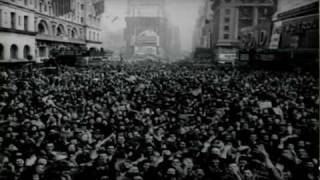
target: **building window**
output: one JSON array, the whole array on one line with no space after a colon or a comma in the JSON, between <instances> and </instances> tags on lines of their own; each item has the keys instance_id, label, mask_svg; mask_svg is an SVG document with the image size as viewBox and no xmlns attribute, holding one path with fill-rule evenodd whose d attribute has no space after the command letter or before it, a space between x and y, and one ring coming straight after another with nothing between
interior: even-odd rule
<instances>
[{"instance_id":1,"label":"building window","mask_svg":"<svg viewBox=\"0 0 320 180\"><path fill-rule=\"evenodd\" d=\"M229 9L225 9L225 13L226 15L230 15L231 14L231 10Z\"/></svg>"},{"instance_id":2,"label":"building window","mask_svg":"<svg viewBox=\"0 0 320 180\"><path fill-rule=\"evenodd\" d=\"M39 47L39 56L41 57L45 57L46 55L46 47Z\"/></svg>"},{"instance_id":3,"label":"building window","mask_svg":"<svg viewBox=\"0 0 320 180\"><path fill-rule=\"evenodd\" d=\"M229 39L229 34L224 34L223 38L225 39Z\"/></svg>"},{"instance_id":4,"label":"building window","mask_svg":"<svg viewBox=\"0 0 320 180\"><path fill-rule=\"evenodd\" d=\"M52 10L52 6L49 6L49 14L52 15L53 11Z\"/></svg>"},{"instance_id":5,"label":"building window","mask_svg":"<svg viewBox=\"0 0 320 180\"><path fill-rule=\"evenodd\" d=\"M227 25L224 26L224 31L229 31L230 29L231 28Z\"/></svg>"},{"instance_id":6,"label":"building window","mask_svg":"<svg viewBox=\"0 0 320 180\"><path fill-rule=\"evenodd\" d=\"M29 58L30 54L30 48L27 44L24 48L23 52L24 54L24 58L27 59Z\"/></svg>"},{"instance_id":7,"label":"building window","mask_svg":"<svg viewBox=\"0 0 320 180\"><path fill-rule=\"evenodd\" d=\"M4 47L1 43L0 45L0 60L3 60L4 58Z\"/></svg>"},{"instance_id":8,"label":"building window","mask_svg":"<svg viewBox=\"0 0 320 180\"><path fill-rule=\"evenodd\" d=\"M13 12L12 11L10 15L11 17L11 28L16 29L16 14Z\"/></svg>"},{"instance_id":9,"label":"building window","mask_svg":"<svg viewBox=\"0 0 320 180\"><path fill-rule=\"evenodd\" d=\"M2 25L2 9L0 9L0 28Z\"/></svg>"},{"instance_id":10,"label":"building window","mask_svg":"<svg viewBox=\"0 0 320 180\"><path fill-rule=\"evenodd\" d=\"M28 4L28 0L24 0L24 5L27 6Z\"/></svg>"},{"instance_id":11,"label":"building window","mask_svg":"<svg viewBox=\"0 0 320 180\"><path fill-rule=\"evenodd\" d=\"M230 3L232 1L230 0L225 0L225 3Z\"/></svg>"},{"instance_id":12,"label":"building window","mask_svg":"<svg viewBox=\"0 0 320 180\"><path fill-rule=\"evenodd\" d=\"M24 16L24 30L27 31L28 31L28 25L29 21L28 16Z\"/></svg>"},{"instance_id":13,"label":"building window","mask_svg":"<svg viewBox=\"0 0 320 180\"><path fill-rule=\"evenodd\" d=\"M81 4L81 10L84 10L84 4Z\"/></svg>"},{"instance_id":14,"label":"building window","mask_svg":"<svg viewBox=\"0 0 320 180\"><path fill-rule=\"evenodd\" d=\"M42 12L42 3L39 3L39 11Z\"/></svg>"},{"instance_id":15,"label":"building window","mask_svg":"<svg viewBox=\"0 0 320 180\"><path fill-rule=\"evenodd\" d=\"M10 49L10 57L13 59L17 59L18 57L18 47L14 44L13 44Z\"/></svg>"},{"instance_id":16,"label":"building window","mask_svg":"<svg viewBox=\"0 0 320 180\"><path fill-rule=\"evenodd\" d=\"M84 19L85 18L81 17L81 23L84 23Z\"/></svg>"},{"instance_id":17,"label":"building window","mask_svg":"<svg viewBox=\"0 0 320 180\"><path fill-rule=\"evenodd\" d=\"M64 27L61 25L59 25L57 29L57 36L63 36L65 33Z\"/></svg>"},{"instance_id":18,"label":"building window","mask_svg":"<svg viewBox=\"0 0 320 180\"><path fill-rule=\"evenodd\" d=\"M48 27L45 21L42 20L38 25L38 33L41 34L48 34L48 28L46 27Z\"/></svg>"},{"instance_id":19,"label":"building window","mask_svg":"<svg viewBox=\"0 0 320 180\"><path fill-rule=\"evenodd\" d=\"M20 27L21 23L21 16L18 16L18 24Z\"/></svg>"},{"instance_id":20,"label":"building window","mask_svg":"<svg viewBox=\"0 0 320 180\"><path fill-rule=\"evenodd\" d=\"M47 12L47 5L44 5L44 12Z\"/></svg>"},{"instance_id":21,"label":"building window","mask_svg":"<svg viewBox=\"0 0 320 180\"><path fill-rule=\"evenodd\" d=\"M225 17L224 20L225 23L229 23L230 22L230 18L229 17Z\"/></svg>"}]
</instances>

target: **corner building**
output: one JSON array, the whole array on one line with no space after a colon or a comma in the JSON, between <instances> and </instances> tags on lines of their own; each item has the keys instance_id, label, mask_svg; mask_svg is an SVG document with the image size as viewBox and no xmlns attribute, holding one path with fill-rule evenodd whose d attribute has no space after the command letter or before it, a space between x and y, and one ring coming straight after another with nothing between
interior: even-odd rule
<instances>
[{"instance_id":1,"label":"corner building","mask_svg":"<svg viewBox=\"0 0 320 180\"><path fill-rule=\"evenodd\" d=\"M255 26L262 24L267 21L271 21L272 15L275 10L277 0L213 0L212 8L213 14L213 20L212 41L215 57L215 59L224 61L225 60L235 60L237 56L237 52L240 46L240 32L243 28Z\"/></svg>"},{"instance_id":2,"label":"corner building","mask_svg":"<svg viewBox=\"0 0 320 180\"><path fill-rule=\"evenodd\" d=\"M54 49L93 49L100 50L102 43L100 39L100 35L101 31L100 26L100 22L101 14L97 13L92 0L69 0L70 8L62 14L57 13L58 11L58 7L53 0L0 0L0 62L15 62L28 61L28 58L39 62L50 57L50 51ZM60 5L60 8L65 6Z\"/></svg>"}]
</instances>

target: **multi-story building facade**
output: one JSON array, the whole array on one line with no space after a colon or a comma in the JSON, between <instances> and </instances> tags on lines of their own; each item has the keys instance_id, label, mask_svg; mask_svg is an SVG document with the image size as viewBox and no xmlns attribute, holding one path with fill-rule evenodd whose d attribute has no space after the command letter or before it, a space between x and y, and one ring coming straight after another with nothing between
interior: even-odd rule
<instances>
[{"instance_id":1,"label":"multi-story building facade","mask_svg":"<svg viewBox=\"0 0 320 180\"><path fill-rule=\"evenodd\" d=\"M128 3L128 10L126 20L126 28L124 31L124 38L126 42L126 54L129 58L137 56L152 55L164 59L171 58L172 52L173 47L180 48L178 43L177 45L172 41L180 41L179 36L180 34L173 25L171 25L167 18L164 7L165 7L165 0L129 0ZM169 37L178 38L176 39L172 39Z\"/></svg>"},{"instance_id":2,"label":"multi-story building facade","mask_svg":"<svg viewBox=\"0 0 320 180\"><path fill-rule=\"evenodd\" d=\"M219 61L234 61L237 56L237 52L240 46L240 32L245 28L250 27L254 27L259 26L263 24L269 23L271 24L273 14L275 10L276 4L276 0L214 0L212 5L213 15L213 20L212 24L213 28L212 41L215 57Z\"/></svg>"},{"instance_id":3,"label":"multi-story building facade","mask_svg":"<svg viewBox=\"0 0 320 180\"><path fill-rule=\"evenodd\" d=\"M54 0L0 0L0 61L24 61L28 59L39 61L49 58L51 50L64 48L67 49L83 48L94 49L100 49L102 45L100 31L100 17L102 15L97 13L92 0L70 0L70 11L59 15L59 8L65 8L61 5L57 7Z\"/></svg>"}]
</instances>

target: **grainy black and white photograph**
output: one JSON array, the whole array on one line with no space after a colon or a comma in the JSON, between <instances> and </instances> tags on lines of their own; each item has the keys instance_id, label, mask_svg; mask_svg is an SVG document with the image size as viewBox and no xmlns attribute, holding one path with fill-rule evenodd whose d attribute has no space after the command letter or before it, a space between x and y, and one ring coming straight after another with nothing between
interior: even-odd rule
<instances>
[{"instance_id":1,"label":"grainy black and white photograph","mask_svg":"<svg viewBox=\"0 0 320 180\"><path fill-rule=\"evenodd\" d=\"M0 180L319 180L319 102L319 0L0 0Z\"/></svg>"}]
</instances>

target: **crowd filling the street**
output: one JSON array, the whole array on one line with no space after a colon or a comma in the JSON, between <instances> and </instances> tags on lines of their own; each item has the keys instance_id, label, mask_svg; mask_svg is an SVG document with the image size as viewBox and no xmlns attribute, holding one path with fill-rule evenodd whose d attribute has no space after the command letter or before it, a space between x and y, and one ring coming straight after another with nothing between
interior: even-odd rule
<instances>
[{"instance_id":1,"label":"crowd filling the street","mask_svg":"<svg viewBox=\"0 0 320 180\"><path fill-rule=\"evenodd\" d=\"M268 70L225 68L144 62L144 63L105 64L100 66L78 67L58 67L57 73L47 73L48 69L32 68L1 71L0 106L0 180L212 180L314 180L319 178L319 128L318 121L319 113L318 78L311 73L300 71L281 72Z\"/></svg>"}]
</instances>

